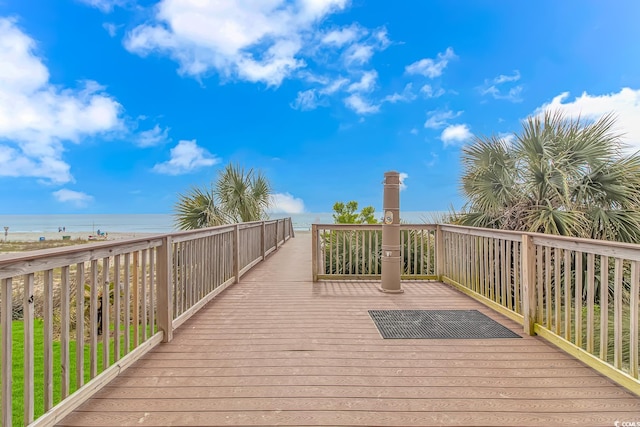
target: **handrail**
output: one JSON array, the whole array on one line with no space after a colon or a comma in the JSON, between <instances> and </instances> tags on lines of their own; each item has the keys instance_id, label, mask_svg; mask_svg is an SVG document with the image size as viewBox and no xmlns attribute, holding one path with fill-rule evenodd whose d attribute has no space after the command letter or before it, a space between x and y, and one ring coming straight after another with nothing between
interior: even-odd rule
<instances>
[{"instance_id":1,"label":"handrail","mask_svg":"<svg viewBox=\"0 0 640 427\"><path fill-rule=\"evenodd\" d=\"M1 421L3 426L18 424L31 425L53 425L90 397L116 375L159 343L170 341L174 330L228 286L239 281L244 274L294 235L291 218L230 225L115 241L98 242L52 249L0 255L0 318L2 369ZM13 335L22 327L24 376L19 378L13 370ZM12 414L13 384L24 381L23 414ZM44 390L44 400L36 403L36 389ZM44 352L44 360L40 365L35 352ZM56 395L62 395L62 401L53 400Z\"/></svg>"},{"instance_id":2,"label":"handrail","mask_svg":"<svg viewBox=\"0 0 640 427\"><path fill-rule=\"evenodd\" d=\"M413 251L420 260L430 249L428 278L434 278L449 284L522 325L525 334L538 334L636 393L640 395L640 245L534 233L527 233L452 225L402 224L402 233L429 234L426 245L420 240L403 241L404 279L418 276L407 274L406 266L411 264ZM313 279L380 279L379 260L382 225L330 224L312 225ZM380 237L362 251L362 236ZM358 270L363 263L373 269Z\"/></svg>"}]
</instances>

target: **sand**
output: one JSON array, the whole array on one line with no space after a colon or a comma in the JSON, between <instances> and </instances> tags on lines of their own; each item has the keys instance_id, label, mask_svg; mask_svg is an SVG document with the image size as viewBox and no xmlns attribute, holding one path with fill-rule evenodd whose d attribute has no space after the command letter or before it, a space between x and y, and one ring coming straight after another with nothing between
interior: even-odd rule
<instances>
[{"instance_id":1,"label":"sand","mask_svg":"<svg viewBox=\"0 0 640 427\"><path fill-rule=\"evenodd\" d=\"M6 238L6 242L38 242L42 236L46 241L55 240L62 240L64 236L69 236L69 240L78 240L76 239L91 240L89 236L97 236L90 231L78 232L71 232L67 231L59 232L55 231L49 232L9 232ZM152 233L130 232L108 232L105 236L94 239L99 241L106 240L111 241L150 236L168 233ZM311 232L308 230L295 230L295 233L307 234ZM0 242L4 242L5 238L4 234L0 228Z\"/></svg>"},{"instance_id":2,"label":"sand","mask_svg":"<svg viewBox=\"0 0 640 427\"><path fill-rule=\"evenodd\" d=\"M91 240L89 236L97 236L90 231L88 232L39 232L35 233L31 232L11 232L10 230L6 237L6 242L15 242L19 241L24 242L36 242L44 238L44 240L62 240L63 236L67 236L71 240L83 239L84 240ZM126 239L156 235L161 233L147 233L125 232L112 232L95 239L98 240L107 240L109 241ZM5 242L5 235L0 231L0 240Z\"/></svg>"}]
</instances>

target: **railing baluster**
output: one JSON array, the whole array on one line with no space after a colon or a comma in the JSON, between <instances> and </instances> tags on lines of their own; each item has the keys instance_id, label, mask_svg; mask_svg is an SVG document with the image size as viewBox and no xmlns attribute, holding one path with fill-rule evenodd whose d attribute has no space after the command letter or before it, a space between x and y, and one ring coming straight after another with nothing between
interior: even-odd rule
<instances>
[{"instance_id":1,"label":"railing baluster","mask_svg":"<svg viewBox=\"0 0 640 427\"><path fill-rule=\"evenodd\" d=\"M76 388L80 388L84 383L84 355L85 339L84 335L85 304L85 266L84 261L80 263L76 264L76 356Z\"/></svg>"},{"instance_id":2,"label":"railing baluster","mask_svg":"<svg viewBox=\"0 0 640 427\"><path fill-rule=\"evenodd\" d=\"M372 236L373 232L369 231L368 233L367 231L368 243L368 251L367 255L368 261L368 268L367 270L369 274L372 274L373 260L373 256L375 252L372 251Z\"/></svg>"},{"instance_id":3,"label":"railing baluster","mask_svg":"<svg viewBox=\"0 0 640 427\"><path fill-rule=\"evenodd\" d=\"M614 367L620 369L622 366L622 352L623 312L622 300L623 264L622 259L618 258L615 258L614 287L615 285L614 294Z\"/></svg>"},{"instance_id":4,"label":"railing baluster","mask_svg":"<svg viewBox=\"0 0 640 427\"><path fill-rule=\"evenodd\" d=\"M142 308L142 332L143 342L147 340L148 336L148 331L147 327L148 323L148 313L147 306L148 302L147 299L148 273L147 269L148 265L148 250L144 249L141 254L142 258L141 268L142 280L142 302L141 300Z\"/></svg>"},{"instance_id":5,"label":"railing baluster","mask_svg":"<svg viewBox=\"0 0 640 427\"><path fill-rule=\"evenodd\" d=\"M69 266L63 266L61 270L61 291L60 314L60 361L61 371L60 386L62 400L69 395L70 381L70 306L70 271Z\"/></svg>"},{"instance_id":6,"label":"railing baluster","mask_svg":"<svg viewBox=\"0 0 640 427\"><path fill-rule=\"evenodd\" d=\"M140 333L139 326L140 322L139 315L139 251L133 251L132 277L131 296L132 318L133 334L132 332L133 340L133 348L137 348L139 345L139 339Z\"/></svg>"},{"instance_id":7,"label":"railing baluster","mask_svg":"<svg viewBox=\"0 0 640 427\"><path fill-rule=\"evenodd\" d=\"M1 399L2 417L2 426L8 426L12 425L12 396L13 374L12 367L13 357L12 353L13 349L12 342L13 335L12 332L13 310L12 279L9 278L0 280L0 298L1 306L0 311L2 330L2 371L1 375L2 391Z\"/></svg>"},{"instance_id":8,"label":"railing baluster","mask_svg":"<svg viewBox=\"0 0 640 427\"><path fill-rule=\"evenodd\" d=\"M24 334L23 341L23 370L24 392L24 419L25 425L30 424L34 419L34 322L34 273L24 275L23 319Z\"/></svg>"},{"instance_id":9,"label":"railing baluster","mask_svg":"<svg viewBox=\"0 0 640 427\"><path fill-rule=\"evenodd\" d=\"M515 295L514 299L515 309L516 313L523 314L522 302L521 283L521 271L520 242L514 242L514 287Z\"/></svg>"},{"instance_id":10,"label":"railing baluster","mask_svg":"<svg viewBox=\"0 0 640 427\"><path fill-rule=\"evenodd\" d=\"M552 276L551 267L551 248L547 246L544 249L544 268L545 272L544 277L545 282L544 283L545 292L544 296L545 322L545 327L551 330L552 326L552 312L553 314L552 306L553 302L552 295L552 285L551 280Z\"/></svg>"},{"instance_id":11,"label":"railing baluster","mask_svg":"<svg viewBox=\"0 0 640 427\"><path fill-rule=\"evenodd\" d=\"M365 232L361 232L360 234L361 242L361 256L360 254L361 262L361 274L367 274L368 272L365 267L367 257L365 241Z\"/></svg>"},{"instance_id":12,"label":"railing baluster","mask_svg":"<svg viewBox=\"0 0 640 427\"><path fill-rule=\"evenodd\" d=\"M500 238L500 245L501 249L500 254L501 260L500 258L501 282L501 299L500 304L503 306L507 306L506 300L507 296L507 278L506 255L506 241Z\"/></svg>"},{"instance_id":13,"label":"railing baluster","mask_svg":"<svg viewBox=\"0 0 640 427\"><path fill-rule=\"evenodd\" d=\"M595 268L594 253L587 253L587 316L586 347L586 351L590 353L594 353L594 329L595 307L594 308L595 300Z\"/></svg>"},{"instance_id":14,"label":"railing baluster","mask_svg":"<svg viewBox=\"0 0 640 427\"><path fill-rule=\"evenodd\" d=\"M122 283L120 269L121 271L121 257L119 254L114 256L114 333L114 361L120 360L121 354L121 347L120 343L122 315L121 312L122 308L121 301L121 289Z\"/></svg>"},{"instance_id":15,"label":"railing baluster","mask_svg":"<svg viewBox=\"0 0 640 427\"><path fill-rule=\"evenodd\" d=\"M97 349L98 345L97 334L98 310L98 300L97 296L98 292L98 260L92 260L91 263L90 290L90 323L89 327L90 335L89 339L90 343L90 378L93 379L97 374Z\"/></svg>"},{"instance_id":16,"label":"railing baluster","mask_svg":"<svg viewBox=\"0 0 640 427\"><path fill-rule=\"evenodd\" d=\"M423 274L420 272L418 272L418 236L419 230L415 230L413 236L413 274Z\"/></svg>"},{"instance_id":17,"label":"railing baluster","mask_svg":"<svg viewBox=\"0 0 640 427\"><path fill-rule=\"evenodd\" d=\"M109 343L110 335L110 315L109 317L111 296L110 285L110 280L109 271L110 265L108 256L103 259L103 290L100 305L102 317L101 322L102 341L103 345L102 352L102 369L104 370L110 366L110 341Z\"/></svg>"},{"instance_id":18,"label":"railing baluster","mask_svg":"<svg viewBox=\"0 0 640 427\"><path fill-rule=\"evenodd\" d=\"M505 259L505 274L506 280L507 300L506 307L512 311L514 307L513 298L513 291L512 287L513 283L512 277L513 247L513 242L509 241L505 241L506 246Z\"/></svg>"},{"instance_id":19,"label":"railing baluster","mask_svg":"<svg viewBox=\"0 0 640 427\"><path fill-rule=\"evenodd\" d=\"M536 252L537 258L536 262L537 268L536 284L537 304L537 313L536 318L538 322L543 322L544 316L544 270L543 257L544 247L536 245Z\"/></svg>"},{"instance_id":20,"label":"railing baluster","mask_svg":"<svg viewBox=\"0 0 640 427\"><path fill-rule=\"evenodd\" d=\"M562 251L562 249L556 248L554 250L554 295L555 299L554 308L554 331L557 335L561 335L561 297L562 293L561 282L561 275L560 266Z\"/></svg>"},{"instance_id":21,"label":"railing baluster","mask_svg":"<svg viewBox=\"0 0 640 427\"><path fill-rule=\"evenodd\" d=\"M489 257L488 261L489 265L489 298L494 301L496 300L495 283L496 283L495 278L495 264L494 260L495 256L494 244L494 240L492 237L489 241Z\"/></svg>"},{"instance_id":22,"label":"railing baluster","mask_svg":"<svg viewBox=\"0 0 640 427\"><path fill-rule=\"evenodd\" d=\"M576 251L575 256L575 306L575 345L581 348L583 344L582 333L582 307L583 273L582 252Z\"/></svg>"},{"instance_id":23,"label":"railing baluster","mask_svg":"<svg viewBox=\"0 0 640 427\"><path fill-rule=\"evenodd\" d=\"M565 272L564 287L565 304L564 308L565 312L564 327L564 339L571 342L572 332L572 326L571 322L572 316L571 286L572 280L572 270L571 266L572 256L572 251L568 250L564 250L564 268Z\"/></svg>"},{"instance_id":24,"label":"railing baluster","mask_svg":"<svg viewBox=\"0 0 640 427\"><path fill-rule=\"evenodd\" d=\"M43 343L44 351L44 402L44 408L46 412L53 407L53 292L54 294L53 284L54 280L53 275L53 270L49 269L44 272L44 332L44 339Z\"/></svg>"},{"instance_id":25,"label":"railing baluster","mask_svg":"<svg viewBox=\"0 0 640 427\"><path fill-rule=\"evenodd\" d=\"M609 304L608 300L609 296L609 260L607 256L601 256L601 273L600 296L600 308L601 312L600 323L600 358L605 361L608 361L608 322Z\"/></svg>"},{"instance_id":26,"label":"railing baluster","mask_svg":"<svg viewBox=\"0 0 640 427\"><path fill-rule=\"evenodd\" d=\"M536 294L536 272L535 268L536 260L536 248L531 237L527 235L522 235L522 245L521 249L522 259L522 280L523 320L524 332L530 335L534 335L534 325L536 322L537 309Z\"/></svg>"},{"instance_id":27,"label":"railing baluster","mask_svg":"<svg viewBox=\"0 0 640 427\"><path fill-rule=\"evenodd\" d=\"M630 353L629 360L630 365L629 374L634 378L638 379L638 365L639 361L638 354L638 349L639 329L638 325L639 317L638 311L639 299L639 294L638 296L640 286L639 281L639 265L638 261L632 261L631 264L630 303L630 317L629 340Z\"/></svg>"},{"instance_id":28,"label":"railing baluster","mask_svg":"<svg viewBox=\"0 0 640 427\"><path fill-rule=\"evenodd\" d=\"M131 254L128 252L124 254L124 278L123 282L124 286L123 314L124 318L124 353L125 355L129 353L131 349L131 324L130 326L131 312L130 290L131 282Z\"/></svg>"}]
</instances>

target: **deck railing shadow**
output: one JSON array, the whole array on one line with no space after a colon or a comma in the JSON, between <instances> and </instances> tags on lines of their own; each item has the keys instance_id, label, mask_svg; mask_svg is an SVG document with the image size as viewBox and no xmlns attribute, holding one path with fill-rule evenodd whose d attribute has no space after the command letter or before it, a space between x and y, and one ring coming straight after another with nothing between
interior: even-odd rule
<instances>
[{"instance_id":1,"label":"deck railing shadow","mask_svg":"<svg viewBox=\"0 0 640 427\"><path fill-rule=\"evenodd\" d=\"M452 286L521 324L525 333L541 336L635 393L640 395L639 364L640 245L530 233L524 233L448 225L418 224L401 224L402 279L435 279ZM381 280L381 225L314 224L312 228L313 280Z\"/></svg>"},{"instance_id":2,"label":"deck railing shadow","mask_svg":"<svg viewBox=\"0 0 640 427\"><path fill-rule=\"evenodd\" d=\"M159 343L171 341L174 330L223 290L264 259L294 235L291 218L246 223L118 241L99 242L61 248L0 255L0 302L2 425L51 425L59 421L130 365Z\"/></svg>"}]
</instances>

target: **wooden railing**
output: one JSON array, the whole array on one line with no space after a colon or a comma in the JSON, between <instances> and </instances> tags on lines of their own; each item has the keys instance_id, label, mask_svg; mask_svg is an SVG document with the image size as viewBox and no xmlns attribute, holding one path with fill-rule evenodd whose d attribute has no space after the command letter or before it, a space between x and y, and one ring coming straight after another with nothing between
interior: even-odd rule
<instances>
[{"instance_id":1,"label":"wooden railing","mask_svg":"<svg viewBox=\"0 0 640 427\"><path fill-rule=\"evenodd\" d=\"M521 324L525 333L543 337L636 393L640 394L639 367L640 295L640 245L530 233L523 233L447 225L401 225L402 232L421 236L417 240L403 237L403 278L434 278L453 286ZM380 278L380 262L381 226L363 225L313 225L313 280L341 278L360 279ZM408 266L421 266L424 259L427 269L408 270Z\"/></svg>"},{"instance_id":2,"label":"wooden railing","mask_svg":"<svg viewBox=\"0 0 640 427\"><path fill-rule=\"evenodd\" d=\"M227 286L234 282L293 235L291 219L287 219L241 224L113 242L100 242L62 248L0 255L0 275L1 391L2 425L51 425L60 420L124 369L162 341L170 341L174 330Z\"/></svg>"},{"instance_id":3,"label":"wooden railing","mask_svg":"<svg viewBox=\"0 0 640 427\"><path fill-rule=\"evenodd\" d=\"M338 224L313 224L312 228L313 252L313 274L314 280L323 279L345 280L354 279L379 279L381 275L381 265L382 225L378 224L362 225ZM402 224L400 228L401 257L402 263L401 272L403 279L436 279L435 264L435 225L418 224L408 225Z\"/></svg>"}]
</instances>

